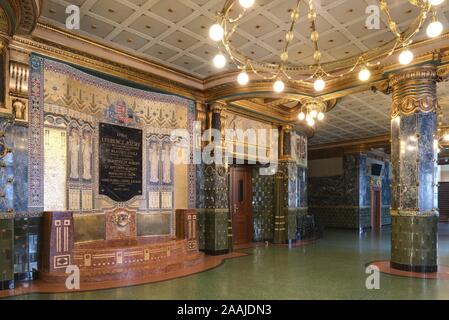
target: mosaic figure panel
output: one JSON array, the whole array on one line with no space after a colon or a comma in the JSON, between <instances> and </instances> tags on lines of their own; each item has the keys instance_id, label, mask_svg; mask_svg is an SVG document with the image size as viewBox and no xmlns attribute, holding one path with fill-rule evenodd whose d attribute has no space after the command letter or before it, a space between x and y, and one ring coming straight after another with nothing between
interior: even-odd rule
<instances>
[{"instance_id":1,"label":"mosaic figure panel","mask_svg":"<svg viewBox=\"0 0 449 320\"><path fill-rule=\"evenodd\" d=\"M65 64L35 55L31 55L30 66L30 106L28 115L30 122L28 152L29 210L40 211L47 209L70 210L78 213L97 214L117 205L138 209L139 214L151 214L158 211L172 218L162 220L168 221L170 225L158 229L163 230L171 229L175 204L175 192L181 192L189 196L179 198L176 206L180 208L196 207L196 178L195 165L174 165L170 162L173 143L169 138L174 129L187 129L190 135L186 158L194 159L193 128L195 116L195 102L180 97L152 92L134 88L132 83L127 86L106 80L100 75L82 71ZM99 180L98 143L100 122L140 129L144 131L143 169L144 191L143 196L137 196L125 203L119 204L105 196L98 195ZM43 155L47 155L47 167L41 165ZM147 221L160 223L161 219L143 219ZM176 187L174 177L182 177ZM151 225L143 225L143 230L151 229ZM54 169L51 174L49 169L53 164ZM57 193L51 192L57 188ZM60 204L56 209L56 203Z\"/></svg>"}]
</instances>

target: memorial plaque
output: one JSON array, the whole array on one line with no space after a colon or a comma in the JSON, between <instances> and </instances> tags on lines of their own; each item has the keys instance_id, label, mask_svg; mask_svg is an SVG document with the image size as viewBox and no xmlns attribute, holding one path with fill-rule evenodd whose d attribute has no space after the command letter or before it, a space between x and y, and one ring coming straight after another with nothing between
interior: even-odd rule
<instances>
[{"instance_id":1,"label":"memorial plaque","mask_svg":"<svg viewBox=\"0 0 449 320\"><path fill-rule=\"evenodd\" d=\"M135 196L142 195L142 147L143 135L142 130L103 123L100 123L99 170L99 193L108 197L117 202L123 202L131 200Z\"/></svg>"}]
</instances>

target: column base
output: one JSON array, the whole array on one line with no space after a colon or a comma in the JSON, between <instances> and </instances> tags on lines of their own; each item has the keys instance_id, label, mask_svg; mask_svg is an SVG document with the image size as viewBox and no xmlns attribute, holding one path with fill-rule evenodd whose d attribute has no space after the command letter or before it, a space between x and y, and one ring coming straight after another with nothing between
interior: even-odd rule
<instances>
[{"instance_id":1,"label":"column base","mask_svg":"<svg viewBox=\"0 0 449 320\"><path fill-rule=\"evenodd\" d=\"M393 262L390 262L390 264L391 268L403 271L419 273L434 273L438 272L438 266L430 265L432 266L424 266L410 265L406 265Z\"/></svg>"},{"instance_id":2,"label":"column base","mask_svg":"<svg viewBox=\"0 0 449 320\"><path fill-rule=\"evenodd\" d=\"M391 257L391 267L398 270L421 273L430 273L438 271L437 247L438 237L438 212L422 213L418 213L410 211L392 211Z\"/></svg>"},{"instance_id":3,"label":"column base","mask_svg":"<svg viewBox=\"0 0 449 320\"><path fill-rule=\"evenodd\" d=\"M215 250L217 251L211 250L204 250L204 252L206 255L215 256L225 255L229 253L229 249L225 249L223 250Z\"/></svg>"}]
</instances>

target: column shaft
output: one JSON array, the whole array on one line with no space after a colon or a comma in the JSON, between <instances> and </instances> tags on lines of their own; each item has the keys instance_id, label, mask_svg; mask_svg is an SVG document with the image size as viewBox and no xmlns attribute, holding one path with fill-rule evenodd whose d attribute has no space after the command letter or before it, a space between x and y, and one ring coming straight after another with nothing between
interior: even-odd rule
<instances>
[{"instance_id":1,"label":"column shaft","mask_svg":"<svg viewBox=\"0 0 449 320\"><path fill-rule=\"evenodd\" d=\"M437 104L436 85L437 77L435 68L430 65L417 68L409 69L390 77L390 84L393 90L392 123L391 175L392 183L392 223L391 264L393 268L409 271L420 272L437 272L438 211L435 199L436 187L437 159L437 149L435 142L437 131Z\"/></svg>"}]
</instances>

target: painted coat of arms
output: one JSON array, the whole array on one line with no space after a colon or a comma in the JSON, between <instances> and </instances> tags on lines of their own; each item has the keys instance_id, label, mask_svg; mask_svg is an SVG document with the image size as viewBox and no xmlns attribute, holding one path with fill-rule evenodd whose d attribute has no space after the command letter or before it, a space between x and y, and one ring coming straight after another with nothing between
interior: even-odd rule
<instances>
[{"instance_id":1,"label":"painted coat of arms","mask_svg":"<svg viewBox=\"0 0 449 320\"><path fill-rule=\"evenodd\" d=\"M138 119L135 114L132 108L128 107L125 102L121 100L111 106L105 110L105 115L106 119L111 122L116 124L129 125L138 123Z\"/></svg>"}]
</instances>

